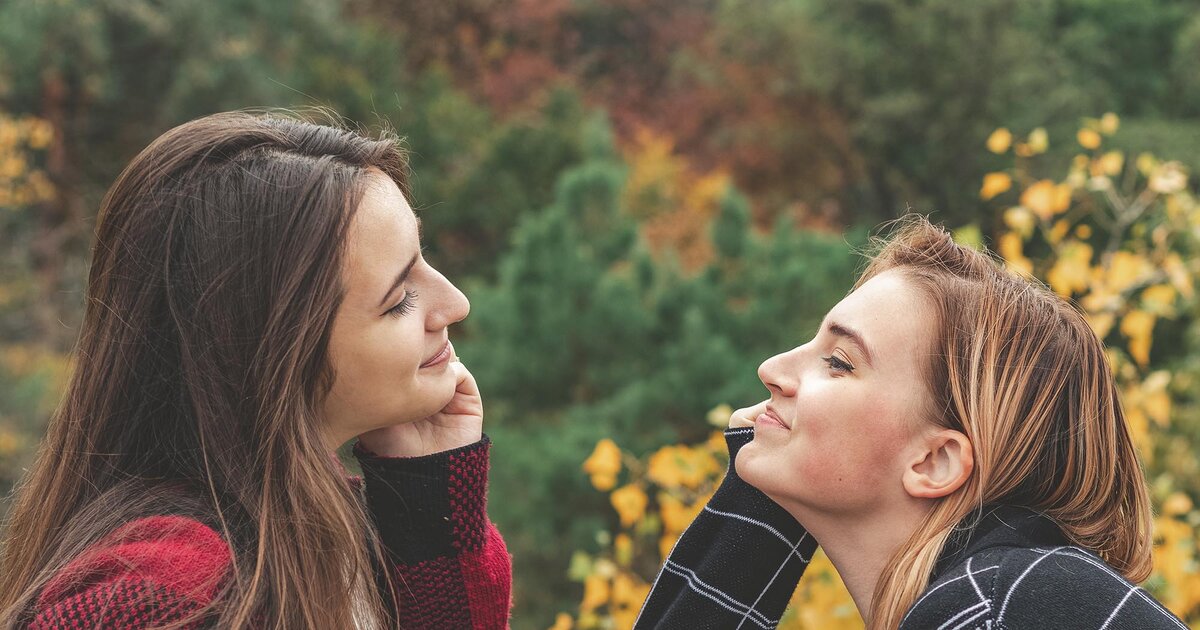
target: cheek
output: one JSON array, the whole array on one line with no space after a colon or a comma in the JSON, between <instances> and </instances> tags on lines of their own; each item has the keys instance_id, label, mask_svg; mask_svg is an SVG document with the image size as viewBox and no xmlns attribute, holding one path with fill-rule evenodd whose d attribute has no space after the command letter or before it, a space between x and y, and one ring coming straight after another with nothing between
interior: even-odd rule
<instances>
[{"instance_id":1,"label":"cheek","mask_svg":"<svg viewBox=\"0 0 1200 630\"><path fill-rule=\"evenodd\" d=\"M906 439L903 429L906 420L889 398L879 395L842 398L853 402L839 406L831 405L828 412L805 423L800 432L793 436L795 473L804 479L816 480L833 486L875 484L887 476Z\"/></svg>"},{"instance_id":2,"label":"cheek","mask_svg":"<svg viewBox=\"0 0 1200 630\"><path fill-rule=\"evenodd\" d=\"M415 317L407 316L398 321L386 316L386 321L368 331L364 331L355 342L355 370L362 372L365 377L402 377L406 374L415 372L417 367L422 361L422 329Z\"/></svg>"}]
</instances>

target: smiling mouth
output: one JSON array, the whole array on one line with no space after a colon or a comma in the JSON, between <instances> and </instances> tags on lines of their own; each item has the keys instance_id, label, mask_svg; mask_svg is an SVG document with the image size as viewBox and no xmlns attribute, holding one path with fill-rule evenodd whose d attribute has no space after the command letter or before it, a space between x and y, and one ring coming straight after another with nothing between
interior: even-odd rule
<instances>
[{"instance_id":1,"label":"smiling mouth","mask_svg":"<svg viewBox=\"0 0 1200 630\"><path fill-rule=\"evenodd\" d=\"M755 425L764 424L768 426L779 427L790 431L791 427L781 419L781 418L773 409L768 406L767 410L758 416L755 420Z\"/></svg>"},{"instance_id":2,"label":"smiling mouth","mask_svg":"<svg viewBox=\"0 0 1200 630\"><path fill-rule=\"evenodd\" d=\"M447 361L450 357L452 353L451 350L452 347L449 341L447 340L436 354L428 359L418 367L423 368L431 367Z\"/></svg>"}]
</instances>

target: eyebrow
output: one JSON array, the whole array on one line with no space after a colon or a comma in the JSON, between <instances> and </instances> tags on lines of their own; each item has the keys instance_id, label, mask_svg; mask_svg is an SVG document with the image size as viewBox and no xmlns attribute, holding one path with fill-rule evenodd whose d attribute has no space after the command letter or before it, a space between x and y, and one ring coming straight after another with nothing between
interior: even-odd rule
<instances>
[{"instance_id":1,"label":"eyebrow","mask_svg":"<svg viewBox=\"0 0 1200 630\"><path fill-rule=\"evenodd\" d=\"M397 276L390 287L384 295L378 307L376 308L381 308L388 303L388 299L397 288L406 281L416 263L419 256L419 252L417 252ZM418 235L418 244L423 240L423 225L421 219L414 212L414 218L416 219Z\"/></svg>"},{"instance_id":2,"label":"eyebrow","mask_svg":"<svg viewBox=\"0 0 1200 630\"><path fill-rule=\"evenodd\" d=\"M867 363L870 367L874 368L871 351L862 336L857 331L841 324L830 322L827 327L828 332L836 336L844 338L848 340L857 347L864 356Z\"/></svg>"},{"instance_id":3,"label":"eyebrow","mask_svg":"<svg viewBox=\"0 0 1200 630\"><path fill-rule=\"evenodd\" d=\"M388 299L392 294L409 276L417 260L418 256L414 255L401 272L397 276L391 286L385 294L379 305L379 308L383 307L388 301Z\"/></svg>"}]
</instances>

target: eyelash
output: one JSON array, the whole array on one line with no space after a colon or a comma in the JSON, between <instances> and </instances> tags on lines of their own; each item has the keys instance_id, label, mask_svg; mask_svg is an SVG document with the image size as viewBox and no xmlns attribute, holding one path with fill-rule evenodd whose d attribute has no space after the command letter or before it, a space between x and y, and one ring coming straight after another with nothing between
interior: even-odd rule
<instances>
[{"instance_id":1,"label":"eyelash","mask_svg":"<svg viewBox=\"0 0 1200 630\"><path fill-rule=\"evenodd\" d=\"M840 371L843 371L849 373L854 371L854 367L837 357L833 356L828 356L821 359L828 364L830 368Z\"/></svg>"},{"instance_id":2,"label":"eyelash","mask_svg":"<svg viewBox=\"0 0 1200 630\"><path fill-rule=\"evenodd\" d=\"M410 290L406 292L404 299L395 306L386 312L396 318L401 317L411 312L414 307L415 301L418 296L415 291Z\"/></svg>"}]
</instances>

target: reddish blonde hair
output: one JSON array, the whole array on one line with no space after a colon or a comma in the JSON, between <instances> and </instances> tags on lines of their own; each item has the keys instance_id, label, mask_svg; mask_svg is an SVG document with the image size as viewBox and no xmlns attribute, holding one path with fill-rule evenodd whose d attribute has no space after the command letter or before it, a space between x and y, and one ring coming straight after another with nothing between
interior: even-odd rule
<instances>
[{"instance_id":1,"label":"reddish blonde hair","mask_svg":"<svg viewBox=\"0 0 1200 630\"><path fill-rule=\"evenodd\" d=\"M974 471L961 489L939 500L889 562L878 581L867 620L871 629L896 628L927 585L933 568L952 530L986 504L1003 502L1030 508L1051 517L1074 544L1094 552L1132 582L1143 581L1151 572L1152 516L1145 480L1120 402L1116 384L1102 344L1078 309L1040 284L1008 271L987 254L956 244L948 233L917 214L898 219L888 238L876 240L877 251L855 287L889 269L903 273L924 295L935 314L933 346L925 377L933 402L929 421L965 433L974 448Z\"/></svg>"}]
</instances>

